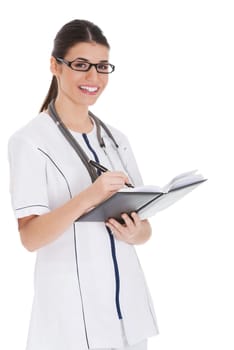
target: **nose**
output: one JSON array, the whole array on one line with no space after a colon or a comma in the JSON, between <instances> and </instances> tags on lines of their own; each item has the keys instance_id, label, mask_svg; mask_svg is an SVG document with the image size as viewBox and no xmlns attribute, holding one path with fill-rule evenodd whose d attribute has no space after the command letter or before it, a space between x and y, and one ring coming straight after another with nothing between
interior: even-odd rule
<instances>
[{"instance_id":1,"label":"nose","mask_svg":"<svg viewBox=\"0 0 234 350\"><path fill-rule=\"evenodd\" d=\"M98 73L95 66L91 66L91 67L86 73L86 79L89 80L95 81L97 79Z\"/></svg>"}]
</instances>

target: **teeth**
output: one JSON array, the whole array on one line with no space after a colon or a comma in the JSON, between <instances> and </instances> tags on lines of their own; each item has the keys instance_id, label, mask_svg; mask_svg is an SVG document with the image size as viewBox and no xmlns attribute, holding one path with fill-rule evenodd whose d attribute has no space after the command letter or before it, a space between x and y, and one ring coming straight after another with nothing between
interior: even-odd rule
<instances>
[{"instance_id":1,"label":"teeth","mask_svg":"<svg viewBox=\"0 0 234 350\"><path fill-rule=\"evenodd\" d=\"M96 87L80 86L80 88L86 90L90 92L94 92L98 90L98 88Z\"/></svg>"}]
</instances>

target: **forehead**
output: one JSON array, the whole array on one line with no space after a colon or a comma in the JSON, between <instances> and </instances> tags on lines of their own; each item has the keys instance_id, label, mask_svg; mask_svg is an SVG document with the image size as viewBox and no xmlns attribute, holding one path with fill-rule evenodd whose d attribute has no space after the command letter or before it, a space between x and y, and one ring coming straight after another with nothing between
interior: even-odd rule
<instances>
[{"instance_id":1,"label":"forehead","mask_svg":"<svg viewBox=\"0 0 234 350\"><path fill-rule=\"evenodd\" d=\"M75 45L69 49L66 55L66 59L71 60L81 57L93 62L97 61L98 62L104 60L108 60L109 56L109 50L106 46L92 42L90 43L79 43Z\"/></svg>"}]
</instances>

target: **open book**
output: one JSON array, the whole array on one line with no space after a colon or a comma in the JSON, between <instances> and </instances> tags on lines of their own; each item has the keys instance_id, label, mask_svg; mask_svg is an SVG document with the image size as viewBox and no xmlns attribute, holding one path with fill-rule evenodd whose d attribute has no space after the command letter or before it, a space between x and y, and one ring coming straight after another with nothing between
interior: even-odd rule
<instances>
[{"instance_id":1,"label":"open book","mask_svg":"<svg viewBox=\"0 0 234 350\"><path fill-rule=\"evenodd\" d=\"M127 213L129 214L134 211L137 212L141 219L145 219L154 215L158 212L168 207L186 195L206 180L201 174L197 173L197 170L193 170L179 175L173 178L169 183L162 187L154 186L144 186L132 188L123 188L111 197L80 217L77 221L105 221L109 218L114 218L121 222L122 222L121 215L123 213Z\"/></svg>"}]
</instances>

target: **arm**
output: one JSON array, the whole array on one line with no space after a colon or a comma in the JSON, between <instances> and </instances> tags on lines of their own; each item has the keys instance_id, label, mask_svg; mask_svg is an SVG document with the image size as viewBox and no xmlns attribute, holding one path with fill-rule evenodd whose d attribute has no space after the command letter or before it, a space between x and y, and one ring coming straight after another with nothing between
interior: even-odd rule
<instances>
[{"instance_id":1,"label":"arm","mask_svg":"<svg viewBox=\"0 0 234 350\"><path fill-rule=\"evenodd\" d=\"M99 177L93 184L70 200L62 206L55 209L48 213L41 215L32 215L18 219L19 230L22 243L30 252L38 249L45 245L50 243L56 239L78 218L88 210L111 196L121 188L124 187L125 182L129 181L125 174L121 172L106 172Z\"/></svg>"}]
</instances>

